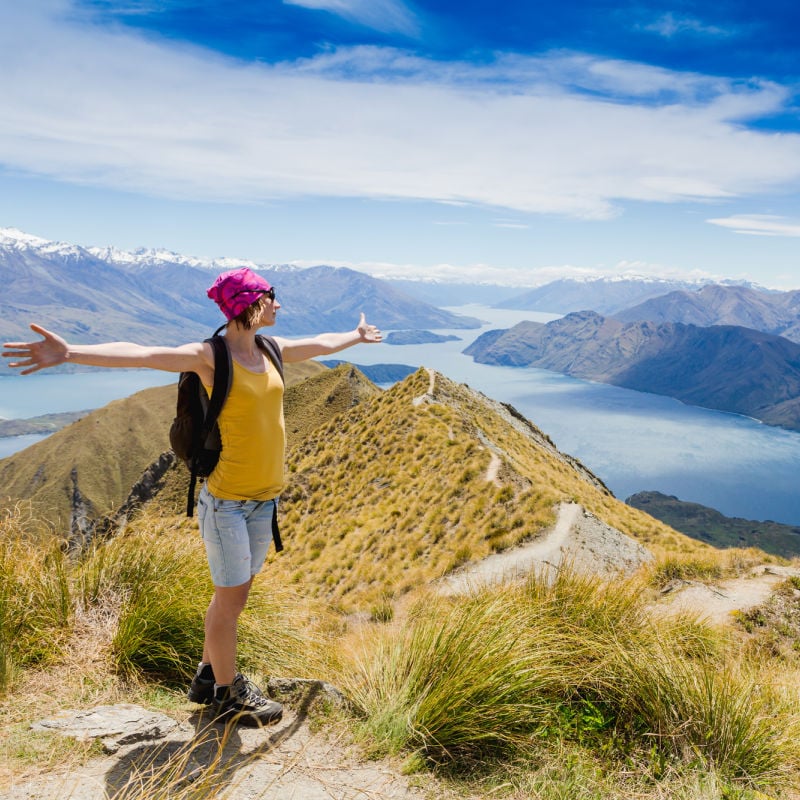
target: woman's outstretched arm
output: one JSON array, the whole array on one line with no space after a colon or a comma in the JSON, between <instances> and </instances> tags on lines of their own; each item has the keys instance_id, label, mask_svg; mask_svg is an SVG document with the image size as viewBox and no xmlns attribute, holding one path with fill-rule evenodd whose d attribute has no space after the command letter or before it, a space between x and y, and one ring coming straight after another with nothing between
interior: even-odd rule
<instances>
[{"instance_id":1,"label":"woman's outstretched arm","mask_svg":"<svg viewBox=\"0 0 800 800\"><path fill-rule=\"evenodd\" d=\"M31 324L30 328L44 338L31 342L9 342L4 344L3 357L16 360L9 361L9 367L20 369L23 375L65 363L73 363L92 366L115 368L137 368L141 367L173 372L194 371L199 373L213 367L213 357L208 346L198 342L175 347L145 346L127 342L112 342L90 345L71 344L58 335L36 324Z\"/></svg>"}]
</instances>

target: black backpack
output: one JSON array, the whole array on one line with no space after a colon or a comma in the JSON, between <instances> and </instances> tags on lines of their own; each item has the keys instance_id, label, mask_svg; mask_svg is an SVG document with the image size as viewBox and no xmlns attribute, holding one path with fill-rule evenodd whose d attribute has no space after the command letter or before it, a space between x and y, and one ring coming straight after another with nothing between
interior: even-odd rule
<instances>
[{"instance_id":1,"label":"black backpack","mask_svg":"<svg viewBox=\"0 0 800 800\"><path fill-rule=\"evenodd\" d=\"M231 356L228 344L224 337L216 334L204 341L210 343L214 352L214 381L210 399L196 372L184 372L179 375L176 414L169 431L170 444L177 457L185 463L190 472L190 481L187 502L187 516L193 516L194 498L197 478L208 478L218 462L222 446L217 420L231 386L233 369ZM256 343L267 355L284 381L282 357L279 347L273 338L257 334ZM276 515L273 519L273 537L277 551L282 550Z\"/></svg>"}]
</instances>

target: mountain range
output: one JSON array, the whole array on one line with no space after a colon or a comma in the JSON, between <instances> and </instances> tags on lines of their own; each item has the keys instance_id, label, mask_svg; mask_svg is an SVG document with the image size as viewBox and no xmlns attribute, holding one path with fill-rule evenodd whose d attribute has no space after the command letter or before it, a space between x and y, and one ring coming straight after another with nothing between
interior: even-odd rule
<instances>
[{"instance_id":1,"label":"mountain range","mask_svg":"<svg viewBox=\"0 0 800 800\"><path fill-rule=\"evenodd\" d=\"M514 309L566 314L574 311L591 310L610 315L651 298L679 290L692 291L700 285L685 281L640 277L636 278L605 278L583 279L569 278L559 279L495 303L496 308Z\"/></svg>"},{"instance_id":2,"label":"mountain range","mask_svg":"<svg viewBox=\"0 0 800 800\"><path fill-rule=\"evenodd\" d=\"M800 431L800 345L781 337L738 326L712 326L706 328L678 323L622 322L590 311L572 313L551 323L523 322L509 329L486 332L464 351L480 363L513 366L531 366L642 391L674 397L686 403L747 415L773 425Z\"/></svg>"},{"instance_id":3,"label":"mountain range","mask_svg":"<svg viewBox=\"0 0 800 800\"><path fill-rule=\"evenodd\" d=\"M760 291L748 286L728 286L711 284L694 291L678 290L649 299L639 304L610 315L623 322L643 321L680 323L701 326L726 325L740 326L787 338L800 344L800 290L781 292Z\"/></svg>"},{"instance_id":4,"label":"mountain range","mask_svg":"<svg viewBox=\"0 0 800 800\"><path fill-rule=\"evenodd\" d=\"M726 517L714 509L697 503L682 501L674 496L654 491L638 492L625 500L628 504L645 512L687 535L718 548L740 548L755 547L767 553L787 558L800 556L800 526L792 526L770 521L756 521L735 517Z\"/></svg>"},{"instance_id":5,"label":"mountain range","mask_svg":"<svg viewBox=\"0 0 800 800\"><path fill-rule=\"evenodd\" d=\"M204 262L164 251L140 250L133 253L50 242L12 229L0 229L0 280L5 289L0 298L0 341L18 340L26 336L29 323L35 321L79 342L89 343L113 339L135 341L144 344L177 344L206 337L225 320L205 292L218 272L244 265L262 273L275 285L281 305L279 320L280 333L290 336L311 334L329 330L350 330L363 310L370 321L382 328L477 328L479 320L454 314L426 304L380 280L350 269L320 266L303 269L287 266L264 267L248 262L225 259Z\"/></svg>"}]
</instances>

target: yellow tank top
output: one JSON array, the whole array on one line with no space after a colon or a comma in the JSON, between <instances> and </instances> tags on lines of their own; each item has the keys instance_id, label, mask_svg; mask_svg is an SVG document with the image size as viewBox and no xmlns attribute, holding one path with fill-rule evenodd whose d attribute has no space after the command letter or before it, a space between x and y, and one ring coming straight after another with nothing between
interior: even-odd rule
<instances>
[{"instance_id":1,"label":"yellow tank top","mask_svg":"<svg viewBox=\"0 0 800 800\"><path fill-rule=\"evenodd\" d=\"M218 420L222 443L222 450L218 464L208 479L208 489L217 498L234 500L269 500L279 495L284 485L285 431L283 409L283 383L274 366L269 362L267 373L254 373L234 361L231 390L224 404ZM209 395L212 387L206 387Z\"/></svg>"}]
</instances>

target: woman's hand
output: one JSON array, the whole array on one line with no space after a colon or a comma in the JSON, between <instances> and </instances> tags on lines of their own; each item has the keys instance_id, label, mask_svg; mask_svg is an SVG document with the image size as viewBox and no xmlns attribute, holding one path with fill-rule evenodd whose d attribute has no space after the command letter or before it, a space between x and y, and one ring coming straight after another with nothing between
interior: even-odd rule
<instances>
[{"instance_id":1,"label":"woman's hand","mask_svg":"<svg viewBox=\"0 0 800 800\"><path fill-rule=\"evenodd\" d=\"M9 348L1 353L3 357L8 358L23 359L9 362L9 366L13 368L23 368L20 374L25 375L32 373L44 368L56 366L66 362L69 350L69 346L64 339L36 324L30 324L31 329L42 336L43 340L25 343L17 342L4 343L4 348Z\"/></svg>"},{"instance_id":2,"label":"woman's hand","mask_svg":"<svg viewBox=\"0 0 800 800\"><path fill-rule=\"evenodd\" d=\"M360 319L357 329L362 342L369 343L378 343L382 341L382 333L376 326L369 324L366 321L364 312L361 312Z\"/></svg>"}]
</instances>

